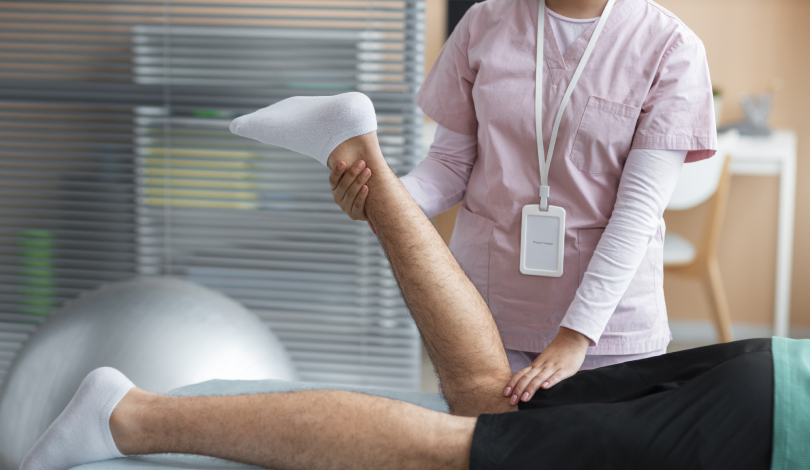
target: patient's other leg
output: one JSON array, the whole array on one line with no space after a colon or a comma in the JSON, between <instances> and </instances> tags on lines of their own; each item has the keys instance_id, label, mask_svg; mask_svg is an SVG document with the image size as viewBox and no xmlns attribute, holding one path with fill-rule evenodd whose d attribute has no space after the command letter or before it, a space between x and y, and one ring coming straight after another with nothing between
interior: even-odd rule
<instances>
[{"instance_id":1,"label":"patient's other leg","mask_svg":"<svg viewBox=\"0 0 810 470\"><path fill-rule=\"evenodd\" d=\"M476 416L482 413L504 412L513 409L501 392L511 375L504 349L495 324L486 304L460 267L432 225L385 162L379 147L376 131L348 140L334 150L327 163L331 167L341 161L351 165L362 159L372 172L365 211L377 232L399 283L404 297L420 330L429 354L438 373L443 392L453 414Z\"/></svg>"},{"instance_id":2,"label":"patient's other leg","mask_svg":"<svg viewBox=\"0 0 810 470\"><path fill-rule=\"evenodd\" d=\"M150 394L135 388L117 407L110 421L115 442L123 454L186 453L213 456L278 470L299 469L303 470L340 469L354 470L405 469L467 469L476 419L449 415L389 399L342 391L316 391L224 397L170 397Z\"/></svg>"},{"instance_id":3,"label":"patient's other leg","mask_svg":"<svg viewBox=\"0 0 810 470\"><path fill-rule=\"evenodd\" d=\"M406 403L357 393L322 390L290 393L213 397L171 397L152 394L138 389L117 370L102 367L88 375L67 407L28 453L21 465L21 470L67 470L80 465L136 454L171 453L189 453L223 458L280 470L297 469L454 469L467 468L476 420L437 412Z\"/></svg>"}]
</instances>

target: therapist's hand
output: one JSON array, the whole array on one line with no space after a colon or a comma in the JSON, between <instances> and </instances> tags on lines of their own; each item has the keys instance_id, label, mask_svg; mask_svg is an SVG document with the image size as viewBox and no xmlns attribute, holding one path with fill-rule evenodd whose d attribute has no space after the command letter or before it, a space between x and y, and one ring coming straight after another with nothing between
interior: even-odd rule
<instances>
[{"instance_id":1,"label":"therapist's hand","mask_svg":"<svg viewBox=\"0 0 810 470\"><path fill-rule=\"evenodd\" d=\"M579 332L562 327L559 333L547 348L533 361L532 365L517 372L508 383L504 391L504 396L511 396L510 404L515 405L520 401L527 402L540 389L548 389L565 379L575 375L584 362L587 348L590 344L590 340Z\"/></svg>"},{"instance_id":2,"label":"therapist's hand","mask_svg":"<svg viewBox=\"0 0 810 470\"><path fill-rule=\"evenodd\" d=\"M333 198L343 211L353 220L367 220L365 212L365 202L368 195L369 189L366 184L371 176L371 170L367 168L364 161L360 160L354 164L347 168L346 162L341 161L337 162L330 174L329 179L332 189Z\"/></svg>"}]
</instances>

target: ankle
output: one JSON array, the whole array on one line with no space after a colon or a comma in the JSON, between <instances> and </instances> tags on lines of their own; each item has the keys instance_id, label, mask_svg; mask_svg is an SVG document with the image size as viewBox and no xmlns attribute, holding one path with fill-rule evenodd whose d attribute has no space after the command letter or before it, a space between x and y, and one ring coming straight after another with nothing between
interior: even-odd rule
<instances>
[{"instance_id":1,"label":"ankle","mask_svg":"<svg viewBox=\"0 0 810 470\"><path fill-rule=\"evenodd\" d=\"M364 160L366 163L375 173L387 168L389 168L380 150L376 130L369 133L354 137L347 140L342 143L332 151L327 161L327 166L332 170L339 160L345 162L348 167L360 160Z\"/></svg>"},{"instance_id":2,"label":"ankle","mask_svg":"<svg viewBox=\"0 0 810 470\"><path fill-rule=\"evenodd\" d=\"M157 396L134 387L122 400L113 411L110 417L110 430L118 450L125 455L132 455L149 453L144 437L144 419L148 412L151 404Z\"/></svg>"}]
</instances>

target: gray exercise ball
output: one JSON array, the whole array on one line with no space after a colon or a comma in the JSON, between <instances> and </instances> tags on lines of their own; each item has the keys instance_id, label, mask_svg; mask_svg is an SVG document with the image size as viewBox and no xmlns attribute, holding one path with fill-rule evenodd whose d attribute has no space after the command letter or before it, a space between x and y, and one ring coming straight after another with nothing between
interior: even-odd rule
<instances>
[{"instance_id":1,"label":"gray exercise ball","mask_svg":"<svg viewBox=\"0 0 810 470\"><path fill-rule=\"evenodd\" d=\"M98 367L109 366L122 370L139 388L156 393L164 393L176 388L213 379L249 380L270 379L295 380L296 373L287 353L274 334L253 314L236 302L216 292L182 280L163 277L151 277L110 284L68 303L36 331L20 351L8 375L0 400L0 469L17 470L26 453L68 403L86 374Z\"/></svg>"}]
</instances>

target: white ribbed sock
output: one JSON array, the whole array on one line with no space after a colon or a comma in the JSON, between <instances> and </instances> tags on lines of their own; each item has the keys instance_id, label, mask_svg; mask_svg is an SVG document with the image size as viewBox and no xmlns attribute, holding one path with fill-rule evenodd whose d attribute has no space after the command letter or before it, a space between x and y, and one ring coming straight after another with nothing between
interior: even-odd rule
<instances>
[{"instance_id":1,"label":"white ribbed sock","mask_svg":"<svg viewBox=\"0 0 810 470\"><path fill-rule=\"evenodd\" d=\"M292 97L234 120L229 129L235 134L292 150L312 157L325 165L330 154L338 145L351 138L377 130L377 121L372 101L365 95L358 92L350 92L334 96L312 97Z\"/></svg>"},{"instance_id":2,"label":"white ribbed sock","mask_svg":"<svg viewBox=\"0 0 810 470\"><path fill-rule=\"evenodd\" d=\"M99 368L90 373L83 381L72 400L36 443L23 460L20 470L66 470L76 466L97 461L125 457L118 449L111 434L109 421L114 408L135 385L120 372L111 368Z\"/></svg>"}]
</instances>

